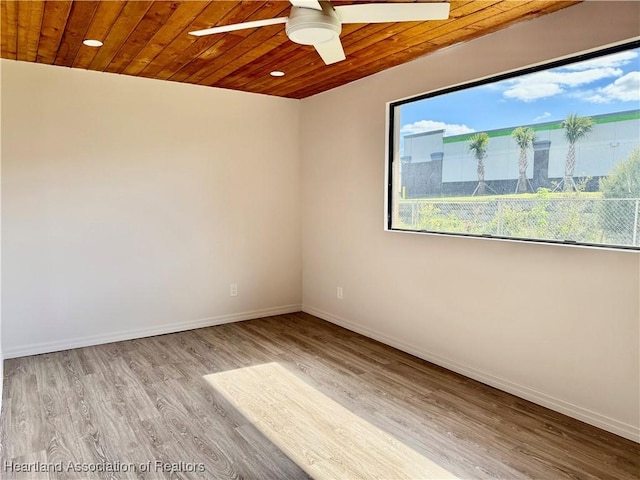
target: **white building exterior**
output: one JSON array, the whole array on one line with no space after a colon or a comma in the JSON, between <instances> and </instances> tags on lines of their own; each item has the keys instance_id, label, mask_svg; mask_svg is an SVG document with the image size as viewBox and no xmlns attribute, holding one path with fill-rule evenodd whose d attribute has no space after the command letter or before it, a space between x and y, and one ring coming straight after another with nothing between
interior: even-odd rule
<instances>
[{"instance_id":1,"label":"white building exterior","mask_svg":"<svg viewBox=\"0 0 640 480\"><path fill-rule=\"evenodd\" d=\"M591 131L576 143L576 166L574 172L574 177L599 177L607 175L616 163L627 158L632 151L640 145L640 109L590 117L596 122ZM468 148L471 134L443 137L444 130L432 131L404 136L404 153L403 160L406 164L418 164L437 161L442 157L441 180L442 184L457 182L477 182L477 160ZM517 181L519 175L518 164L520 149L511 135L515 127L488 131L489 140L485 162L485 180L489 182L510 180ZM548 164L543 165L547 179L558 179L563 177L566 158L569 146L564 137L564 131L561 127L561 120L539 124L525 125L536 130L535 142L538 148L548 149ZM528 151L527 178L534 179L534 147ZM415 175L421 168L416 165L414 168L403 168L403 173ZM411 183L408 179L403 176L403 184ZM427 194L435 192L421 192Z\"/></svg>"}]
</instances>

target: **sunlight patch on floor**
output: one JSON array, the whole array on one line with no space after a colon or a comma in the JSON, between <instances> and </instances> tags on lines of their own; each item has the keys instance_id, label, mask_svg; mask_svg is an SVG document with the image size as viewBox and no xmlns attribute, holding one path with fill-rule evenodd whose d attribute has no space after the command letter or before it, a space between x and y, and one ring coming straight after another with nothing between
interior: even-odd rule
<instances>
[{"instance_id":1,"label":"sunlight patch on floor","mask_svg":"<svg viewBox=\"0 0 640 480\"><path fill-rule=\"evenodd\" d=\"M367 422L309 385L277 363L270 363L207 375L203 377L219 391L249 420L290 458L316 480L335 479L456 479L452 474L380 429Z\"/></svg>"}]
</instances>

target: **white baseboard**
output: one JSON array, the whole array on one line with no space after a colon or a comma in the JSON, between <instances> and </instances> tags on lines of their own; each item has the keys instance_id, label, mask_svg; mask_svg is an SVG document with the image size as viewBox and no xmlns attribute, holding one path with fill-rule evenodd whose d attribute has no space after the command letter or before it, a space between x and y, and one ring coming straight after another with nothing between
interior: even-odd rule
<instances>
[{"instance_id":1,"label":"white baseboard","mask_svg":"<svg viewBox=\"0 0 640 480\"><path fill-rule=\"evenodd\" d=\"M421 349L406 342L357 324L332 314L308 305L302 305L302 311L373 339L460 374L530 401L633 441L640 443L640 428L617 420L525 386L496 376Z\"/></svg>"},{"instance_id":2,"label":"white baseboard","mask_svg":"<svg viewBox=\"0 0 640 480\"><path fill-rule=\"evenodd\" d=\"M147 328L122 331L99 335L95 335L64 340L9 347L3 350L3 354L6 359L53 352L102 344L147 337L206 327L259 318L297 312L301 311L301 305L296 304L212 317L191 321L159 325Z\"/></svg>"}]
</instances>

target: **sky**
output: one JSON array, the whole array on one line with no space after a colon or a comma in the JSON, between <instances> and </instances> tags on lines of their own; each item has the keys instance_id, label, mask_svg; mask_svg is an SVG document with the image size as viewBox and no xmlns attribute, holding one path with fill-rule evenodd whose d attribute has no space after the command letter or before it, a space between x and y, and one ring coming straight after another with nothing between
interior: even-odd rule
<instances>
[{"instance_id":1,"label":"sky","mask_svg":"<svg viewBox=\"0 0 640 480\"><path fill-rule=\"evenodd\" d=\"M499 82L432 97L401 106L400 113L401 135L444 129L444 136L563 120L570 113L587 116L636 109L640 109L640 49L636 48L592 59Z\"/></svg>"}]
</instances>

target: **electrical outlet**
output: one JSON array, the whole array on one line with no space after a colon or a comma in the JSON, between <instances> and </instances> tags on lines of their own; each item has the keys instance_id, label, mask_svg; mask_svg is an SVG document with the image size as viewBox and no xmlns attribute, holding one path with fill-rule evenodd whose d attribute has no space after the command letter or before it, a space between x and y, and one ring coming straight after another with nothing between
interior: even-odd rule
<instances>
[{"instance_id":1,"label":"electrical outlet","mask_svg":"<svg viewBox=\"0 0 640 480\"><path fill-rule=\"evenodd\" d=\"M234 283L233 282L230 286L229 295L233 297L238 295L238 285Z\"/></svg>"},{"instance_id":2,"label":"electrical outlet","mask_svg":"<svg viewBox=\"0 0 640 480\"><path fill-rule=\"evenodd\" d=\"M339 299L343 299L343 287L338 286L337 289L337 298Z\"/></svg>"}]
</instances>

